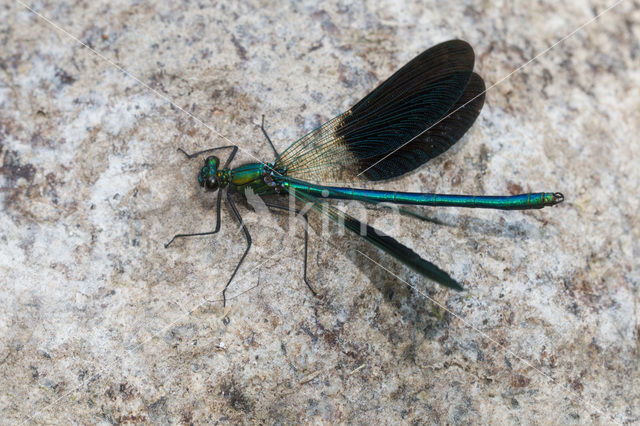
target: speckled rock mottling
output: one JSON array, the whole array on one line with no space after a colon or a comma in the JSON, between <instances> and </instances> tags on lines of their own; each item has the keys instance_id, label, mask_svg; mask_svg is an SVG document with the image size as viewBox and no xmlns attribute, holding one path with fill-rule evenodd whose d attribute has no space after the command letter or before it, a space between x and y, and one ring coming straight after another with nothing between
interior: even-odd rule
<instances>
[{"instance_id":1,"label":"speckled rock mottling","mask_svg":"<svg viewBox=\"0 0 640 426\"><path fill-rule=\"evenodd\" d=\"M599 423L640 421L639 313L640 255L639 197L640 175L640 8L636 0L627 0L488 92L483 112L471 131L454 148L410 176L378 186L415 191L491 194L558 190L568 197L559 207L527 212L427 210L442 226L405 216L395 223L385 212L370 213L369 219L465 283L467 291L455 294L425 281L350 236L312 236L309 276L324 297L315 299L302 283L302 225L287 226L286 216L258 214L242 208L255 244L231 289L225 326L220 293L245 245L229 209L223 211L223 230L214 238L183 240L166 250L162 245L175 233L213 229L215 195L202 192L194 179L202 160L189 161L175 152L178 146L190 151L229 144L216 131L241 147L238 162L273 157L258 128L264 112L270 134L279 149L352 104L409 59L437 42L462 37L476 50L476 69L490 86L610 5L604 1L498 3L486 2L310 2L130 3L124 2L37 2L29 4L111 62L100 58L17 3L7 2L0 7L0 422L67 423L317 422L394 423ZM114 63L141 80L123 76Z\"/></svg>"}]
</instances>

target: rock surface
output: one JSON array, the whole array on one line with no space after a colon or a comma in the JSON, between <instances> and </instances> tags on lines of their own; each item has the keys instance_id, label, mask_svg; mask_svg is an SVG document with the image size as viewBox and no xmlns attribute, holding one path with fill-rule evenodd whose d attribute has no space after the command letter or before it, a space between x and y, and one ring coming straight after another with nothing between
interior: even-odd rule
<instances>
[{"instance_id":1,"label":"rock surface","mask_svg":"<svg viewBox=\"0 0 640 426\"><path fill-rule=\"evenodd\" d=\"M640 9L636 1L624 1L544 54L545 50L611 5L604 1L499 3L475 2L366 2L221 2L212 6L193 1L128 4L124 2L32 2L45 21L19 2L0 5L0 416L1 423L131 423L274 422L530 423L640 422L639 312L640 188ZM202 160L188 160L175 151L178 146L190 151L233 143L241 148L236 162L273 159L258 126L263 112L274 144L281 150L305 132L344 110L422 50L450 38L466 39L476 50L476 69L489 86L485 108L471 131L449 151L412 174L377 187L426 192L500 194L536 191L562 191L568 199L558 207L526 212L501 212L455 209L424 211L444 227L403 215L398 221L378 210L368 218L463 282L468 290L457 294L426 281L348 235L311 235L308 278L323 296L315 299L302 283L302 224L288 226L287 216L240 208L253 236L253 247L229 291L228 310L223 310L220 294L246 244L229 208L222 209L222 231L213 238L194 238L163 247L175 232L210 231L215 225L215 195L203 192L194 179Z\"/></svg>"}]
</instances>

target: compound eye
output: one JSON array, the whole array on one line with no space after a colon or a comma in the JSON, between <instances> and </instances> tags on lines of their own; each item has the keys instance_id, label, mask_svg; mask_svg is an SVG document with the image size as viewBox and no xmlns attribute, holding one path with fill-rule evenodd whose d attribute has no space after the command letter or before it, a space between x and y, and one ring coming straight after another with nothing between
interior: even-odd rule
<instances>
[{"instance_id":1,"label":"compound eye","mask_svg":"<svg viewBox=\"0 0 640 426\"><path fill-rule=\"evenodd\" d=\"M217 178L214 176L208 176L205 181L205 187L210 190L214 190L218 189L219 185Z\"/></svg>"},{"instance_id":2,"label":"compound eye","mask_svg":"<svg viewBox=\"0 0 640 426\"><path fill-rule=\"evenodd\" d=\"M214 156L208 156L204 161L204 165L207 166L212 166L216 169L217 169L219 164L219 160L218 157Z\"/></svg>"}]
</instances>

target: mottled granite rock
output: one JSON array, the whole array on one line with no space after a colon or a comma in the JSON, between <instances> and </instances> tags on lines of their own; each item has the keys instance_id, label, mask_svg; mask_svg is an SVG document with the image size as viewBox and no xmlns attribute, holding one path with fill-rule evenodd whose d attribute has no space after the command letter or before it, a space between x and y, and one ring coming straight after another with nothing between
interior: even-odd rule
<instances>
[{"instance_id":1,"label":"mottled granite rock","mask_svg":"<svg viewBox=\"0 0 640 426\"><path fill-rule=\"evenodd\" d=\"M504 81L506 75L609 6L605 1L497 3L485 2L329 2L221 2L213 7L204 3L36 2L32 6L101 55L91 52L16 2L0 5L0 408L0 422L65 423L339 422L372 423L599 423L640 421L639 331L640 245L639 205L640 165L640 13L637 1L627 0ZM279 150L305 132L348 107L412 57L435 43L452 38L467 39L477 52L476 69L491 87L477 125L454 148L408 177L379 186L406 190L488 194L562 190L568 200L558 207L528 212L427 210L446 227L404 216L392 234L463 281L469 290L458 295L423 280L346 234L330 241L312 235L309 276L324 297L315 299L302 283L302 225L289 232L285 216L244 212L255 244L231 289L226 326L219 294L243 250L244 240L228 209L223 211L223 229L217 237L180 241L168 250L162 246L174 233L213 229L215 196L201 191L194 179L202 161L189 161L175 152L236 143L242 148L238 161L273 158L258 128L261 113ZM374 223L389 225L389 216L376 211ZM120 73L115 63L140 80Z\"/></svg>"}]
</instances>

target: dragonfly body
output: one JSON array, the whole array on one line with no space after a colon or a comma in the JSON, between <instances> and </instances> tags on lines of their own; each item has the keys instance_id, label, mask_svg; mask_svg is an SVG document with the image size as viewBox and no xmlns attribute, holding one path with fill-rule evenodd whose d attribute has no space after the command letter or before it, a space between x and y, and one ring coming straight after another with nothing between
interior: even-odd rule
<instances>
[{"instance_id":1,"label":"dragonfly body","mask_svg":"<svg viewBox=\"0 0 640 426\"><path fill-rule=\"evenodd\" d=\"M249 188L255 193L261 195L280 193L287 193L291 191L302 192L317 198L351 200L372 203L386 203L406 205L416 205L438 207L459 207L516 210L538 209L548 206L552 206L563 201L563 195L559 193L531 193L508 196L486 196L385 191L344 187L317 185L294 178L287 178L285 170L278 171L273 169L273 164L248 163L235 168L218 170L219 159L214 156L208 158L200 174L199 180L204 183L210 175L215 176L218 182L228 182L236 192L244 193Z\"/></svg>"},{"instance_id":2,"label":"dragonfly body","mask_svg":"<svg viewBox=\"0 0 640 426\"><path fill-rule=\"evenodd\" d=\"M369 203L388 203L409 205L484 208L508 210L538 209L560 203L565 199L560 192L542 192L505 196L459 195L357 189L343 182L376 181L397 177L406 174L447 150L472 126L484 103L485 86L481 77L473 72L474 56L472 48L464 41L452 40L432 47L409 62L346 112L335 117L293 143L279 154L262 126L262 130L277 157L270 163L248 163L233 168L229 166L239 148L233 145L209 149L187 156L191 158L217 149L231 148L232 152L222 167L218 157L209 155L198 176L199 184L209 190L218 191L216 226L214 231L191 234L177 234L167 245L179 237L214 234L220 230L220 204L224 194L246 237L247 247L223 291L223 296L250 248L251 238L229 192L245 194L250 190L259 196L271 194L289 195L323 213L424 276L450 288L461 290L462 286L444 271L395 239L348 215L326 201L334 199L354 200ZM304 280L313 292L306 279L307 233L305 227L305 259ZM286 206L270 203L267 207L290 211Z\"/></svg>"}]
</instances>

